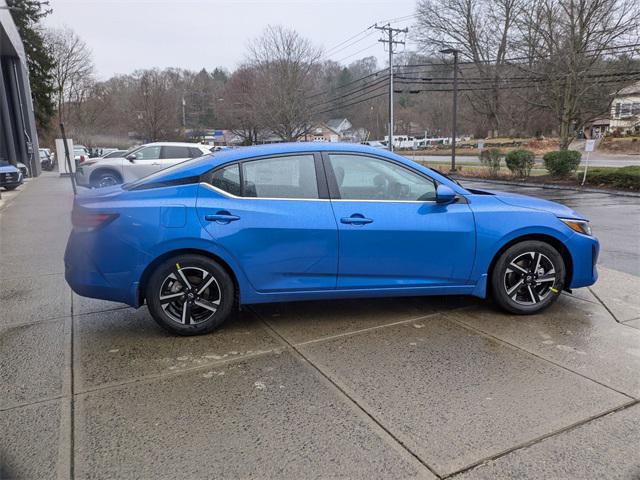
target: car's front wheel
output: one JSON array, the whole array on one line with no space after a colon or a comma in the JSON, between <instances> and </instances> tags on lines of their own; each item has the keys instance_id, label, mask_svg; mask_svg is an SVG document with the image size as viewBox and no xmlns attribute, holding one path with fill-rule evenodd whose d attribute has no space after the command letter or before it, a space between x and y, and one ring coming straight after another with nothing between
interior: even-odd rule
<instances>
[{"instance_id":1,"label":"car's front wheel","mask_svg":"<svg viewBox=\"0 0 640 480\"><path fill-rule=\"evenodd\" d=\"M188 254L173 257L160 264L150 276L145 293L149 310L158 324L170 332L180 335L197 335L210 332L223 323L230 315L233 309L235 295L233 282L228 273L217 263L206 256Z\"/></svg>"},{"instance_id":2,"label":"car's front wheel","mask_svg":"<svg viewBox=\"0 0 640 480\"><path fill-rule=\"evenodd\" d=\"M502 253L495 264L491 280L494 299L500 307L510 312L518 314L534 314L546 308L554 302L563 290L566 273L565 264L561 254L552 246L546 242L532 240L515 244Z\"/></svg>"}]
</instances>

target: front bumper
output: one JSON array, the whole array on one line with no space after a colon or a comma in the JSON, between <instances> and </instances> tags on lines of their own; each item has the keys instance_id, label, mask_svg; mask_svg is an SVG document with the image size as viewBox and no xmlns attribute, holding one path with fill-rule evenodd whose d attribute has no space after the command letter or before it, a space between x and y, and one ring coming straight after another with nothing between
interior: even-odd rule
<instances>
[{"instance_id":1,"label":"front bumper","mask_svg":"<svg viewBox=\"0 0 640 480\"><path fill-rule=\"evenodd\" d=\"M576 233L569 238L566 245L571 255L573 265L571 281L568 288L579 288L592 285L598 280L597 263L600 249L600 245L597 238Z\"/></svg>"}]
</instances>

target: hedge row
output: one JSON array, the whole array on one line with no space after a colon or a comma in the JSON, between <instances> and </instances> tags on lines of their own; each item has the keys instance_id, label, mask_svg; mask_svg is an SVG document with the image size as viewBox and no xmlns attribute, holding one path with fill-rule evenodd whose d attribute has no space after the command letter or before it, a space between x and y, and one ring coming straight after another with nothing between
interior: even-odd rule
<instances>
[{"instance_id":1,"label":"hedge row","mask_svg":"<svg viewBox=\"0 0 640 480\"><path fill-rule=\"evenodd\" d=\"M636 190L640 190L640 166L628 166L619 168L609 168L597 167L587 170L587 183L594 185L604 185L621 188Z\"/></svg>"}]
</instances>

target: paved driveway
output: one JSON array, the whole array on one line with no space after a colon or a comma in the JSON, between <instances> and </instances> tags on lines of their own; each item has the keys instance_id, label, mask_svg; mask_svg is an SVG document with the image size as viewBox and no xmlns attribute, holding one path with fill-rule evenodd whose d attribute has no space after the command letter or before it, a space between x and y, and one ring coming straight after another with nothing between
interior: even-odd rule
<instances>
[{"instance_id":1,"label":"paved driveway","mask_svg":"<svg viewBox=\"0 0 640 480\"><path fill-rule=\"evenodd\" d=\"M640 308L637 277L605 268L599 285L564 296L542 316L518 317L501 314L485 303L471 298L408 298L277 304L246 308L216 334L192 338L172 337L157 327L144 308L138 310L73 296L62 278L62 254L69 227L70 193L64 180L49 175L33 181L0 216L0 265L3 282L0 297L0 478L9 478L433 478L459 475L463 478L637 478L640 473Z\"/></svg>"}]
</instances>

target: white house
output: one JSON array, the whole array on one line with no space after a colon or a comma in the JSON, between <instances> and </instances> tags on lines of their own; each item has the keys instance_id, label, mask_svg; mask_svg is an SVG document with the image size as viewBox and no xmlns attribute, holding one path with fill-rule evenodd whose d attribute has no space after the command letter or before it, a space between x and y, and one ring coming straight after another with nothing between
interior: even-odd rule
<instances>
[{"instance_id":1,"label":"white house","mask_svg":"<svg viewBox=\"0 0 640 480\"><path fill-rule=\"evenodd\" d=\"M612 103L611 112L611 118L609 126L610 131L618 130L624 133L636 133L640 132L640 81L636 83L620 90L616 95Z\"/></svg>"}]
</instances>

